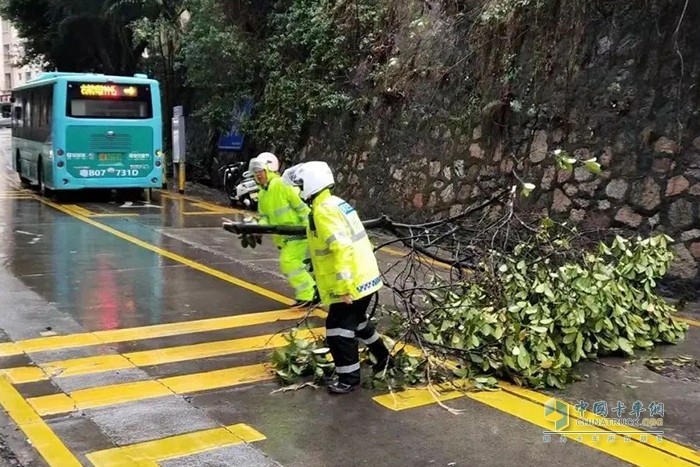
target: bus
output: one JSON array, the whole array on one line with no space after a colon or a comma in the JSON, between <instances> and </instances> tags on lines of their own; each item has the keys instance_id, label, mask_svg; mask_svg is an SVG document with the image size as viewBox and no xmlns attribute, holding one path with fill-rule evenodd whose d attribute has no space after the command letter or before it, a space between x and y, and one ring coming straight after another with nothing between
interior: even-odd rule
<instances>
[{"instance_id":1,"label":"bus","mask_svg":"<svg viewBox=\"0 0 700 467\"><path fill-rule=\"evenodd\" d=\"M12 164L24 186L37 185L43 196L64 190L97 189L120 189L139 190L163 187L162 123L159 84L145 75L137 74L132 77L79 73L51 72L43 74L12 91Z\"/></svg>"}]
</instances>

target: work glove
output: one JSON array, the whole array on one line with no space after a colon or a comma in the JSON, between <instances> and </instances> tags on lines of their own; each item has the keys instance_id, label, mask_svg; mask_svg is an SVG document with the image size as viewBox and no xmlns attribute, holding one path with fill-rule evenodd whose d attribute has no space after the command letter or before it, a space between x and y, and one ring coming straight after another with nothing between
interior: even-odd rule
<instances>
[{"instance_id":1,"label":"work glove","mask_svg":"<svg viewBox=\"0 0 700 467\"><path fill-rule=\"evenodd\" d=\"M248 234L244 233L238 237L242 244L243 248L251 247L253 249L258 245L262 244L262 235L258 234Z\"/></svg>"}]
</instances>

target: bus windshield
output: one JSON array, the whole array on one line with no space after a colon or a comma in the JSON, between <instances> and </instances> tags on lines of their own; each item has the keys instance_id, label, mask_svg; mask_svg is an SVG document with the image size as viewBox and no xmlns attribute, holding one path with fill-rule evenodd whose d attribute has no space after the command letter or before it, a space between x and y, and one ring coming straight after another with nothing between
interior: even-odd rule
<instances>
[{"instance_id":1,"label":"bus windshield","mask_svg":"<svg viewBox=\"0 0 700 467\"><path fill-rule=\"evenodd\" d=\"M70 82L68 86L68 95L67 116L77 118L105 118L128 119L147 119L152 117L151 89L149 85L86 83L80 83Z\"/></svg>"}]
</instances>

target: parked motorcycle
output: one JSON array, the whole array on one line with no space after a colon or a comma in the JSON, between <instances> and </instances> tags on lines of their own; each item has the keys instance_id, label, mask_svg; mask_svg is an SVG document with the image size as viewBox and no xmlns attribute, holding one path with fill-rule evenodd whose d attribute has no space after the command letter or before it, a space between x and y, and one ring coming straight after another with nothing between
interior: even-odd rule
<instances>
[{"instance_id":1,"label":"parked motorcycle","mask_svg":"<svg viewBox=\"0 0 700 467\"><path fill-rule=\"evenodd\" d=\"M235 162L221 167L219 171L222 175L222 183L226 194L232 207L242 206L249 209L257 210L257 201L258 187L253 176L246 171L248 164L247 162Z\"/></svg>"}]
</instances>

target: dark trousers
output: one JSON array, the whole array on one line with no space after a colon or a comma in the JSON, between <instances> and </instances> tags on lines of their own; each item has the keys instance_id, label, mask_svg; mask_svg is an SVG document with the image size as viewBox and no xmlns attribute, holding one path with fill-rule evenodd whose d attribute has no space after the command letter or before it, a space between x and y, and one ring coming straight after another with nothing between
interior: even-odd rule
<instances>
[{"instance_id":1,"label":"dark trousers","mask_svg":"<svg viewBox=\"0 0 700 467\"><path fill-rule=\"evenodd\" d=\"M389 353L381 338L367 318L366 311L376 293L358 300L349 305L344 303L335 303L330 306L326 322L326 336L328 345L336 367L336 371L340 382L353 385L360 383L360 370L358 344L358 337L366 344L369 350L379 363L388 357Z\"/></svg>"}]
</instances>

